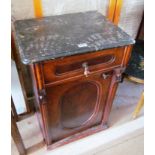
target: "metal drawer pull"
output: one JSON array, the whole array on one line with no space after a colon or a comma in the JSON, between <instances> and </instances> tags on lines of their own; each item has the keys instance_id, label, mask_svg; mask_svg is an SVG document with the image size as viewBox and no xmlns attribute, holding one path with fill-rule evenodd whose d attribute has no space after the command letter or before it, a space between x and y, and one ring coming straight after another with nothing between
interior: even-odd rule
<instances>
[{"instance_id":1,"label":"metal drawer pull","mask_svg":"<svg viewBox=\"0 0 155 155\"><path fill-rule=\"evenodd\" d=\"M85 62L82 64L82 66L84 69L84 74L87 78L89 76L87 75L91 72L89 72L88 64L89 63Z\"/></svg>"},{"instance_id":2,"label":"metal drawer pull","mask_svg":"<svg viewBox=\"0 0 155 155\"><path fill-rule=\"evenodd\" d=\"M110 75L111 74L103 73L102 76L104 80L108 78Z\"/></svg>"},{"instance_id":3,"label":"metal drawer pull","mask_svg":"<svg viewBox=\"0 0 155 155\"><path fill-rule=\"evenodd\" d=\"M42 94L41 96L40 94L39 99L42 100L43 98Z\"/></svg>"}]
</instances>

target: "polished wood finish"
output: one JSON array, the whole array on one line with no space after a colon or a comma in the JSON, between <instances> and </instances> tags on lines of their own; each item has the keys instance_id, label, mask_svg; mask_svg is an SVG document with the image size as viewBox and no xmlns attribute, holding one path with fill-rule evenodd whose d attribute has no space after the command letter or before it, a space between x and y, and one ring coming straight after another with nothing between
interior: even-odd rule
<instances>
[{"instance_id":1,"label":"polished wood finish","mask_svg":"<svg viewBox=\"0 0 155 155\"><path fill-rule=\"evenodd\" d=\"M20 134L15 120L11 112L11 134L14 141L16 145L20 155L26 155L26 149L25 148Z\"/></svg>"},{"instance_id":2,"label":"polished wood finish","mask_svg":"<svg viewBox=\"0 0 155 155\"><path fill-rule=\"evenodd\" d=\"M31 65L31 68L33 80L34 90L36 98L36 106L38 117L45 141L49 149L53 149L54 148L68 143L92 134L100 131L107 128L107 124L112 104L118 84L121 80L121 76L124 71L129 59L131 54L132 46L128 46L95 52L77 55L45 61Z\"/></svg>"},{"instance_id":3,"label":"polished wood finish","mask_svg":"<svg viewBox=\"0 0 155 155\"><path fill-rule=\"evenodd\" d=\"M104 80L102 76L103 72L99 73L91 76L75 79L60 85L51 86L46 88L47 98L48 104L47 102L48 123L51 129L49 129L49 134L51 138L50 139L54 142L62 139L63 138L70 136L78 132L80 132L87 129L92 126L100 124L102 119L102 115L105 105L106 98L108 94L108 91L111 79L111 74L113 73L107 73L108 77Z\"/></svg>"},{"instance_id":4,"label":"polished wood finish","mask_svg":"<svg viewBox=\"0 0 155 155\"><path fill-rule=\"evenodd\" d=\"M124 51L125 47L120 47L122 48L107 49L109 50L100 51L96 52L72 56L73 57L66 57L61 59L57 59L52 61L46 61L42 63L42 68L44 76L45 84L47 85L51 85L60 83L65 80L67 80L71 78L75 78L77 76L83 76L83 63L87 63L89 67L90 75L98 71L103 71L107 69L108 68L116 67L120 65L124 56Z\"/></svg>"},{"instance_id":5,"label":"polished wood finish","mask_svg":"<svg viewBox=\"0 0 155 155\"><path fill-rule=\"evenodd\" d=\"M47 126L48 124L46 120L47 116L46 115L46 104L43 104L45 101L43 97L41 100L39 95L43 95L43 90L46 88L43 87L43 83L41 79L42 75L41 71L40 70L40 64L35 64L30 66L31 70L32 77L33 81L33 87L35 95L35 100L36 98L35 104L37 116L42 133L46 144L50 144L49 138L47 132Z\"/></svg>"}]
</instances>

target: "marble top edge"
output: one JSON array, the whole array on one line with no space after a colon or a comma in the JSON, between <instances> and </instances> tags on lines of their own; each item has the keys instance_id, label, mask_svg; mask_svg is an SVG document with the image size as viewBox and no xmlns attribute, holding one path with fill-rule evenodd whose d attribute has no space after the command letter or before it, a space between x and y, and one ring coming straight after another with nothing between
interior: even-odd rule
<instances>
[{"instance_id":1,"label":"marble top edge","mask_svg":"<svg viewBox=\"0 0 155 155\"><path fill-rule=\"evenodd\" d=\"M120 28L108 20L100 13L96 11L89 11L87 12L83 12L68 14L49 16L37 19L32 19L18 20L14 22L15 26L16 42L19 49L19 53L22 61L25 64L30 64L57 58L74 55L85 53L98 51L106 49L124 46L135 43L135 40L133 39L126 33Z\"/></svg>"}]
</instances>

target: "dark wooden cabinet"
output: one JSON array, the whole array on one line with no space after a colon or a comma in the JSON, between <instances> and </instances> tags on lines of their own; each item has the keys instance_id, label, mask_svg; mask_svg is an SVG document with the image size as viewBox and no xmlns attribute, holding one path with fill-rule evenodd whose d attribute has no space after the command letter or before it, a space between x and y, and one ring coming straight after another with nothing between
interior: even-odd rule
<instances>
[{"instance_id":1,"label":"dark wooden cabinet","mask_svg":"<svg viewBox=\"0 0 155 155\"><path fill-rule=\"evenodd\" d=\"M44 61L43 62L31 65L32 72L34 83L34 87L37 101L36 106L38 110L38 116L45 140L50 149L70 142L75 140L86 136L104 129L107 127L108 118L117 86L121 79L121 75L125 68L129 58L131 50L131 46L127 46L118 48L110 49L93 53L77 55L63 58L59 58L54 60Z\"/></svg>"},{"instance_id":2,"label":"dark wooden cabinet","mask_svg":"<svg viewBox=\"0 0 155 155\"><path fill-rule=\"evenodd\" d=\"M55 141L61 140L61 139L71 135L89 128L93 126L98 125L101 123L106 101L106 97L107 97L110 84L112 75L112 73L107 73L108 75L107 79L103 79L102 74L105 74L101 72L90 76L77 78L60 85L51 86L46 88L47 101L47 110L49 121L49 123L48 123L51 128L49 132L51 133L50 135L52 140Z\"/></svg>"},{"instance_id":3,"label":"dark wooden cabinet","mask_svg":"<svg viewBox=\"0 0 155 155\"><path fill-rule=\"evenodd\" d=\"M15 22L16 41L17 41L19 52L22 62L31 66L36 103L37 114L41 129L43 133L46 144L51 149L87 136L107 128L107 124L112 104L118 84L121 80L121 76L129 60L132 46L135 42L131 37L118 27L110 22L101 13L94 11L87 11L89 12L67 14L55 16L46 17L38 19L20 20Z\"/></svg>"}]
</instances>

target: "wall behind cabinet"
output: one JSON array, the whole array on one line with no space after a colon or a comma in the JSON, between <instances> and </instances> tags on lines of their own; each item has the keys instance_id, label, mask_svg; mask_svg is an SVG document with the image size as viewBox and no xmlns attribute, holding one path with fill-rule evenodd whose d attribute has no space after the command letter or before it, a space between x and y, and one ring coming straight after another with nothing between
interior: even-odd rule
<instances>
[{"instance_id":1,"label":"wall behind cabinet","mask_svg":"<svg viewBox=\"0 0 155 155\"><path fill-rule=\"evenodd\" d=\"M109 0L42 0L43 5L43 9L44 15L56 15L69 13L84 12L84 11L97 10L103 14L103 15L107 15L108 8L109 2Z\"/></svg>"},{"instance_id":2,"label":"wall behind cabinet","mask_svg":"<svg viewBox=\"0 0 155 155\"><path fill-rule=\"evenodd\" d=\"M118 25L125 31L134 38L136 38L140 24L142 19L144 8L144 0L123 0L123 5L121 11L119 24Z\"/></svg>"}]
</instances>

